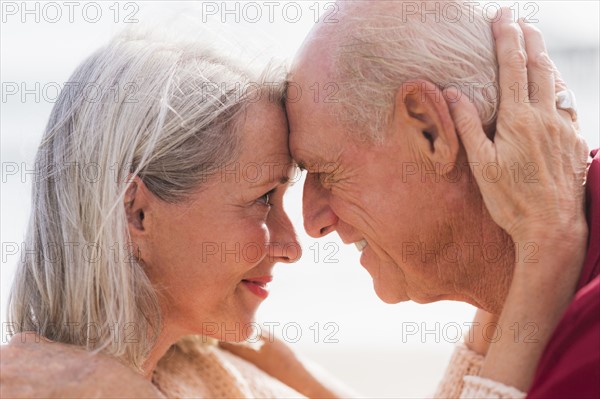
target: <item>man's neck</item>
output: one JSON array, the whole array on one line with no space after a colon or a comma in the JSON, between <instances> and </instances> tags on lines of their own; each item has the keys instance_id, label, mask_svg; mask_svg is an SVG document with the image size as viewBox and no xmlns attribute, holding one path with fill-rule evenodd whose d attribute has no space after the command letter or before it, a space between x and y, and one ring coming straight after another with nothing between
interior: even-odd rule
<instances>
[{"instance_id":1,"label":"man's neck","mask_svg":"<svg viewBox=\"0 0 600 399\"><path fill-rule=\"evenodd\" d=\"M484 215L479 229L472 232L473 237L468 237L464 242L477 243L474 247L472 259L464 259L462 270L469 275L465 278L469 283L464 289L469 303L491 313L500 314L511 284L515 261L515 248L519 245L522 252L523 243L515 244L509 236L491 220L488 213L484 210Z\"/></svg>"}]
</instances>

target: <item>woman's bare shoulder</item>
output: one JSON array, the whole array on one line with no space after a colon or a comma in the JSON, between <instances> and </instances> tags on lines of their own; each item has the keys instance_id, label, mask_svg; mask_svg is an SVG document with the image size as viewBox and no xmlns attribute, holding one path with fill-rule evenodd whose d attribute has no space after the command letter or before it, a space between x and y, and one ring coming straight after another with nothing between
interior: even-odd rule
<instances>
[{"instance_id":1,"label":"woman's bare shoulder","mask_svg":"<svg viewBox=\"0 0 600 399\"><path fill-rule=\"evenodd\" d=\"M115 359L103 354L94 354L76 346L48 341L33 333L22 333L14 336L8 345L0 346L0 397L100 397L159 398L163 397L157 389L140 375Z\"/></svg>"}]
</instances>

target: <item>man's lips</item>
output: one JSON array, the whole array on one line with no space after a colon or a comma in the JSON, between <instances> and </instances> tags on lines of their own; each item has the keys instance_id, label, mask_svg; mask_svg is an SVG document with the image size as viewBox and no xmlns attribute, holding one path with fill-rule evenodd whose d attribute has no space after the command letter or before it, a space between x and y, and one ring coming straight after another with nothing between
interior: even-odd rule
<instances>
[{"instance_id":1,"label":"man's lips","mask_svg":"<svg viewBox=\"0 0 600 399\"><path fill-rule=\"evenodd\" d=\"M267 297L269 293L267 289L267 284L272 281L273 277L271 276L261 276L259 277L253 277L245 279L241 281L252 293L263 299Z\"/></svg>"}]
</instances>

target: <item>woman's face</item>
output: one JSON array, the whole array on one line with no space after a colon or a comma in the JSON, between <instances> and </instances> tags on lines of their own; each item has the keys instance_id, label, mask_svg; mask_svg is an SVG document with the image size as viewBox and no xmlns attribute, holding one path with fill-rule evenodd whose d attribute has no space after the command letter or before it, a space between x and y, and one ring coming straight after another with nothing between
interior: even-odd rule
<instances>
[{"instance_id":1,"label":"woman's face","mask_svg":"<svg viewBox=\"0 0 600 399\"><path fill-rule=\"evenodd\" d=\"M284 110L277 105L264 101L250 105L241 124L241 156L236 160L224 166L185 202L174 204L162 202L151 194L145 194L147 204L143 217L143 230L136 233L141 239L136 239L147 274L158 292L163 314L163 325L175 334L201 334L228 341L241 341L252 334L252 324L256 310L269 293L265 283L270 282L275 262L295 262L300 256L300 248L292 225L283 208L283 194L294 171L288 148L288 128Z\"/></svg>"}]
</instances>

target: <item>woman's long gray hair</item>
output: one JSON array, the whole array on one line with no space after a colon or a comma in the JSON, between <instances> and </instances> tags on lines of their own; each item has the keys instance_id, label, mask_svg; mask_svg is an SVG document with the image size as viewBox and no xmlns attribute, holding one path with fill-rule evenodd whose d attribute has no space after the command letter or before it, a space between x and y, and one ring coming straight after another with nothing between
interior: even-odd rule
<instances>
[{"instance_id":1,"label":"woman's long gray hair","mask_svg":"<svg viewBox=\"0 0 600 399\"><path fill-rule=\"evenodd\" d=\"M123 198L131 176L139 176L153 194L164 201L177 202L196 189L221 165L236 158L238 149L237 127L247 104L254 101L268 90L271 99L283 100L283 68L271 68L269 73L256 74L213 52L201 43L191 42L151 40L147 37L128 33L117 37L82 63L63 90L53 109L36 157L37 178L33 185L32 208L25 246L10 297L9 316L14 332L33 331L52 340L105 351L140 369L161 328L160 311L156 294L130 244ZM267 78L276 83L267 85Z\"/></svg>"}]
</instances>

